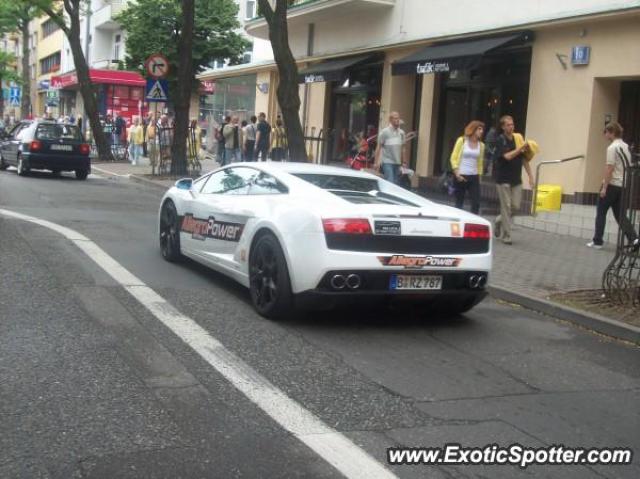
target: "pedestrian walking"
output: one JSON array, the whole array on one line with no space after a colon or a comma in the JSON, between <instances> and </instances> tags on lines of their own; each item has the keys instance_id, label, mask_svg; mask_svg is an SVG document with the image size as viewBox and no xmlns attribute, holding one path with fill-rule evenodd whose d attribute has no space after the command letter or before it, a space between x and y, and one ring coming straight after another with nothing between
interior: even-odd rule
<instances>
[{"instance_id":1,"label":"pedestrian walking","mask_svg":"<svg viewBox=\"0 0 640 479\"><path fill-rule=\"evenodd\" d=\"M481 121L473 120L464 128L464 135L459 137L456 142L451 155L450 160L455 180L454 187L457 208L463 209L464 205L465 196L468 191L471 204L471 212L475 214L479 214L480 208L480 176L483 171L485 152L485 146L481 140L484 132L484 125Z\"/></svg>"},{"instance_id":2,"label":"pedestrian walking","mask_svg":"<svg viewBox=\"0 0 640 479\"><path fill-rule=\"evenodd\" d=\"M257 117L254 115L252 115L249 122L243 131L243 150L245 161L255 161L254 153L255 147L257 128L256 121L257 123Z\"/></svg>"},{"instance_id":3,"label":"pedestrian walking","mask_svg":"<svg viewBox=\"0 0 640 479\"><path fill-rule=\"evenodd\" d=\"M118 114L115 121L114 128L114 145L120 145L122 142L122 138L126 131L126 121L122 116Z\"/></svg>"},{"instance_id":4,"label":"pedestrian walking","mask_svg":"<svg viewBox=\"0 0 640 479\"><path fill-rule=\"evenodd\" d=\"M400 127L400 117L399 113L394 111L389 116L389 125L380 132L377 139L374 168L377 172L381 167L384 179L398 185L400 178L400 167L405 161L405 133Z\"/></svg>"},{"instance_id":5,"label":"pedestrian walking","mask_svg":"<svg viewBox=\"0 0 640 479\"><path fill-rule=\"evenodd\" d=\"M218 161L222 167L227 164L226 157L226 149L225 145L226 141L223 133L225 126L231 122L231 116L225 116L222 123L217 131L216 138L218 142Z\"/></svg>"},{"instance_id":6,"label":"pedestrian walking","mask_svg":"<svg viewBox=\"0 0 640 479\"><path fill-rule=\"evenodd\" d=\"M287 139L285 127L283 126L283 122L279 117L276 121L276 125L273 129L271 137L272 138L271 147L271 157L272 161L284 161L286 157L287 145Z\"/></svg>"},{"instance_id":7,"label":"pedestrian walking","mask_svg":"<svg viewBox=\"0 0 640 479\"><path fill-rule=\"evenodd\" d=\"M139 160L142 155L142 147L144 140L144 133L141 120L139 116L134 116L133 123L129 129L128 134L129 152L131 160L131 164L135 166L137 165Z\"/></svg>"},{"instance_id":8,"label":"pedestrian walking","mask_svg":"<svg viewBox=\"0 0 640 479\"><path fill-rule=\"evenodd\" d=\"M223 130L223 136L225 140L225 164L235 163L241 161L240 142L240 136L239 117L233 116L230 123L226 124Z\"/></svg>"},{"instance_id":9,"label":"pedestrian walking","mask_svg":"<svg viewBox=\"0 0 640 479\"><path fill-rule=\"evenodd\" d=\"M258 119L255 148L255 161L266 161L267 159L269 149L271 142L271 125L266 120L266 114L262 112L258 115ZM261 156L261 160L257 159Z\"/></svg>"},{"instance_id":10,"label":"pedestrian walking","mask_svg":"<svg viewBox=\"0 0 640 479\"><path fill-rule=\"evenodd\" d=\"M496 186L500 204L500 215L495 219L494 232L495 236L500 239L506 244L512 244L512 218L514 214L521 207L522 189L522 167L526 171L531 189L535 183L529 162L532 156L525 157L530 147L521 134L514 132L515 126L512 116L506 115L500 118L500 126L502 131L496 142L495 158L496 176Z\"/></svg>"},{"instance_id":11,"label":"pedestrian walking","mask_svg":"<svg viewBox=\"0 0 640 479\"><path fill-rule=\"evenodd\" d=\"M147 155L149 159L150 164L154 169L158 160L158 154L157 131L157 124L155 116L152 112L149 118L148 116L148 122L145 134L145 136L147 147Z\"/></svg>"},{"instance_id":12,"label":"pedestrian walking","mask_svg":"<svg viewBox=\"0 0 640 479\"><path fill-rule=\"evenodd\" d=\"M637 250L640 246L640 240L621 203L625 165L630 165L632 156L629 147L622 139L623 129L619 123L613 122L606 125L604 132L605 137L610 143L606 151L606 162L604 174L598 198L595 223L594 239L585 246L596 249L602 249L607 214L609 209L613 211L614 217L632 247Z\"/></svg>"}]
</instances>

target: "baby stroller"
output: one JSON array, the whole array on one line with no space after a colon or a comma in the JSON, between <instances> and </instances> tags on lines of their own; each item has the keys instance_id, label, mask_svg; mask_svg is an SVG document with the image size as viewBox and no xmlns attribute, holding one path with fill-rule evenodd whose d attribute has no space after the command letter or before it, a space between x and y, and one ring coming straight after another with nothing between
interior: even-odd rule
<instances>
[{"instance_id":1,"label":"baby stroller","mask_svg":"<svg viewBox=\"0 0 640 479\"><path fill-rule=\"evenodd\" d=\"M347 157L346 162L351 169L360 170L366 168L372 168L374 160L372 153L373 149L372 144L377 139L377 134L366 139L359 137L355 141L350 153Z\"/></svg>"}]
</instances>

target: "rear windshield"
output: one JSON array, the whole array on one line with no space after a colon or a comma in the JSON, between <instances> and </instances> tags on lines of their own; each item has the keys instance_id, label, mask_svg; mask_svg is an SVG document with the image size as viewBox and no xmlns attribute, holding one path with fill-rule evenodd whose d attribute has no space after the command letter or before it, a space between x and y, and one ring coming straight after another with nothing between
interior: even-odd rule
<instances>
[{"instance_id":1,"label":"rear windshield","mask_svg":"<svg viewBox=\"0 0 640 479\"><path fill-rule=\"evenodd\" d=\"M70 125L52 124L40 124L37 129L36 138L42 140L81 140L81 136L78 127Z\"/></svg>"},{"instance_id":2,"label":"rear windshield","mask_svg":"<svg viewBox=\"0 0 640 479\"><path fill-rule=\"evenodd\" d=\"M317 174L298 173L293 175L316 186L328 190L336 190L362 192L367 192L379 189L378 181L374 179L356 177L339 175Z\"/></svg>"},{"instance_id":3,"label":"rear windshield","mask_svg":"<svg viewBox=\"0 0 640 479\"><path fill-rule=\"evenodd\" d=\"M373 204L396 205L420 206L408 200L395 195L379 191L379 182L375 179L363 178L351 176L319 174L305 174L302 173L293 175L316 186L329 191L334 194L352 203L359 204Z\"/></svg>"}]
</instances>

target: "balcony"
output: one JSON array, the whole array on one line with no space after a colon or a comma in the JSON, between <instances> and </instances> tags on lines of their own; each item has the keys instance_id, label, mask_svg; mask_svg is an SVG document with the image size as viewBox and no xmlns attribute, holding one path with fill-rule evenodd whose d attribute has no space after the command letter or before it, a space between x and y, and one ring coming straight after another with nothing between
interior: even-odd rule
<instances>
[{"instance_id":1,"label":"balcony","mask_svg":"<svg viewBox=\"0 0 640 479\"><path fill-rule=\"evenodd\" d=\"M116 30L120 28L120 26L114 19L126 6L126 0L112 0L106 3L103 7L93 12L91 19L91 26L96 29L107 30Z\"/></svg>"},{"instance_id":2,"label":"balcony","mask_svg":"<svg viewBox=\"0 0 640 479\"><path fill-rule=\"evenodd\" d=\"M337 15L342 17L351 15L355 16L365 11L379 11L392 8L395 4L397 0L296 0L289 7L287 18L289 27L294 27L314 23L331 18ZM268 39L268 26L264 17L260 16L246 21L244 27L246 32L250 35L259 38Z\"/></svg>"}]
</instances>

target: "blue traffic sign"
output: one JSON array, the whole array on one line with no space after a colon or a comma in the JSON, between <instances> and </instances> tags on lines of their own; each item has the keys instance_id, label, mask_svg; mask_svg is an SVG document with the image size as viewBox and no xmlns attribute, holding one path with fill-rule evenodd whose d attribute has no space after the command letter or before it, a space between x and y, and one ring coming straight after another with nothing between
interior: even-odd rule
<instances>
[{"instance_id":1,"label":"blue traffic sign","mask_svg":"<svg viewBox=\"0 0 640 479\"><path fill-rule=\"evenodd\" d=\"M151 79L147 79L147 82L145 94L145 98L147 102L168 102L168 82L165 80Z\"/></svg>"},{"instance_id":2,"label":"blue traffic sign","mask_svg":"<svg viewBox=\"0 0 640 479\"><path fill-rule=\"evenodd\" d=\"M10 87L9 98L9 102L11 106L18 106L20 105L21 95L21 88L19 87Z\"/></svg>"}]
</instances>

